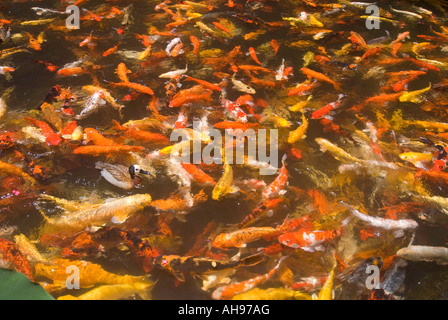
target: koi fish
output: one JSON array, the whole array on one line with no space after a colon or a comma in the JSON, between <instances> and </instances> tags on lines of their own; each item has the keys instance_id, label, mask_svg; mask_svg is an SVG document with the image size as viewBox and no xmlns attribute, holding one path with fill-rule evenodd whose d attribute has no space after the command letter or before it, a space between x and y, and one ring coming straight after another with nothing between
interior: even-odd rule
<instances>
[{"instance_id":1,"label":"koi fish","mask_svg":"<svg viewBox=\"0 0 448 320\"><path fill-rule=\"evenodd\" d=\"M247 244L253 242L262 238L270 238L276 236L283 231L276 228L268 227L250 227L238 230L228 233L222 233L216 236L213 242L213 247L218 248L226 248L237 247L239 248L246 247Z\"/></svg>"},{"instance_id":2,"label":"koi fish","mask_svg":"<svg viewBox=\"0 0 448 320\"><path fill-rule=\"evenodd\" d=\"M309 122L303 114L302 115L302 124L296 129L290 132L288 136L288 140L287 140L289 144L293 144L300 140L305 138L306 136L305 134L308 128Z\"/></svg>"},{"instance_id":3,"label":"koi fish","mask_svg":"<svg viewBox=\"0 0 448 320\"><path fill-rule=\"evenodd\" d=\"M46 138L46 142L50 145L54 146L59 144L62 140L62 138L56 133L54 131L46 122L27 117L24 117L30 124L38 126L42 131L42 133Z\"/></svg>"},{"instance_id":4,"label":"koi fish","mask_svg":"<svg viewBox=\"0 0 448 320\"><path fill-rule=\"evenodd\" d=\"M257 206L250 214L243 219L243 221L238 224L238 228L242 229L252 223L262 215L265 214L268 216L272 216L272 214L273 210L279 206L284 200L285 199L279 198L275 198L271 199L268 199L264 200L259 204Z\"/></svg>"},{"instance_id":5,"label":"koi fish","mask_svg":"<svg viewBox=\"0 0 448 320\"><path fill-rule=\"evenodd\" d=\"M193 81L199 84L205 88L209 90L216 91L222 91L222 88L219 86L211 83L204 80L198 79L193 78L189 76L185 76L184 79L186 81Z\"/></svg>"},{"instance_id":6,"label":"koi fish","mask_svg":"<svg viewBox=\"0 0 448 320\"><path fill-rule=\"evenodd\" d=\"M417 245L410 245L410 246L402 248L396 252L398 257L411 261L424 261L435 262L440 265L444 265L448 264L448 248L442 247L431 246Z\"/></svg>"},{"instance_id":7,"label":"koi fish","mask_svg":"<svg viewBox=\"0 0 448 320\"><path fill-rule=\"evenodd\" d=\"M151 290L155 283L146 282L148 283L117 284L113 285L104 285L93 289L76 297L71 295L67 295L59 296L56 300L112 300L127 299L135 295L137 295L145 300L151 300L152 298Z\"/></svg>"},{"instance_id":8,"label":"koi fish","mask_svg":"<svg viewBox=\"0 0 448 320\"><path fill-rule=\"evenodd\" d=\"M308 294L295 290L283 288L271 288L265 289L255 288L246 292L233 296L231 300L293 300L312 300L312 297Z\"/></svg>"},{"instance_id":9,"label":"koi fish","mask_svg":"<svg viewBox=\"0 0 448 320\"><path fill-rule=\"evenodd\" d=\"M122 87L126 88L145 94L150 95L154 95L154 93L152 89L144 85L138 84L139 83L127 82L122 82L118 83L108 82L108 84L109 84L116 87Z\"/></svg>"},{"instance_id":10,"label":"koi fish","mask_svg":"<svg viewBox=\"0 0 448 320\"><path fill-rule=\"evenodd\" d=\"M248 85L247 85L239 80L236 80L235 77L235 73L231 79L233 85L236 90L250 94L254 94L256 93L255 89L254 89Z\"/></svg>"},{"instance_id":11,"label":"koi fish","mask_svg":"<svg viewBox=\"0 0 448 320\"><path fill-rule=\"evenodd\" d=\"M332 84L335 89L335 90L340 91L342 90L341 85L340 83L335 82L323 74L312 70L307 68L301 68L300 70L310 79L314 79Z\"/></svg>"},{"instance_id":12,"label":"koi fish","mask_svg":"<svg viewBox=\"0 0 448 320\"><path fill-rule=\"evenodd\" d=\"M66 213L58 217L47 217L42 211L41 213L44 217L46 222L44 228L46 234L52 231L62 231L74 233L82 230L90 226L100 226L110 222L117 224L122 223L131 215L150 205L152 201L150 194L136 194L136 195L115 199L106 203L98 205L94 205L82 210Z\"/></svg>"},{"instance_id":13,"label":"koi fish","mask_svg":"<svg viewBox=\"0 0 448 320\"><path fill-rule=\"evenodd\" d=\"M212 192L212 197L213 199L219 201L225 196L230 193L234 193L240 190L236 187L232 185L233 183L233 171L231 165L224 163L223 167L224 169L224 173L215 186Z\"/></svg>"},{"instance_id":14,"label":"koi fish","mask_svg":"<svg viewBox=\"0 0 448 320\"><path fill-rule=\"evenodd\" d=\"M278 237L278 241L283 245L295 249L300 249L311 252L318 251L324 251L324 247L321 245L324 243L334 239L341 234L341 230L337 230L327 231L319 230L309 231L308 228L303 228L298 231L284 233Z\"/></svg>"},{"instance_id":15,"label":"koi fish","mask_svg":"<svg viewBox=\"0 0 448 320\"><path fill-rule=\"evenodd\" d=\"M252 59L259 65L261 65L261 62L258 60L256 51L255 50L253 47L250 47L249 50L249 54Z\"/></svg>"},{"instance_id":16,"label":"koi fish","mask_svg":"<svg viewBox=\"0 0 448 320\"><path fill-rule=\"evenodd\" d=\"M244 281L235 283L225 286L220 287L212 293L212 298L216 300L228 300L235 296L235 295L243 293L248 291L254 288L258 285L272 278L277 271L279 270L280 266L286 257L281 257L276 266L267 273L263 275Z\"/></svg>"},{"instance_id":17,"label":"koi fish","mask_svg":"<svg viewBox=\"0 0 448 320\"><path fill-rule=\"evenodd\" d=\"M16 270L24 274L34 283L33 271L31 265L24 254L20 251L14 243L4 238L0 238L0 252L2 255L4 260L11 262Z\"/></svg>"},{"instance_id":18,"label":"koi fish","mask_svg":"<svg viewBox=\"0 0 448 320\"><path fill-rule=\"evenodd\" d=\"M320 119L322 118L333 110L339 107L340 105L341 100L344 95L342 94L340 94L338 100L327 105L313 112L312 117L312 119Z\"/></svg>"},{"instance_id":19,"label":"koi fish","mask_svg":"<svg viewBox=\"0 0 448 320\"><path fill-rule=\"evenodd\" d=\"M194 181L195 181L201 185L216 185L216 183L212 177L211 177L196 166L192 164L181 162L182 167L187 171Z\"/></svg>"},{"instance_id":20,"label":"koi fish","mask_svg":"<svg viewBox=\"0 0 448 320\"><path fill-rule=\"evenodd\" d=\"M400 94L399 101L402 102L406 102L419 103L424 99L420 96L424 93L430 90L431 88L431 84L426 88L424 88L422 89L409 92L406 92L401 95Z\"/></svg>"},{"instance_id":21,"label":"koi fish","mask_svg":"<svg viewBox=\"0 0 448 320\"><path fill-rule=\"evenodd\" d=\"M282 191L288 183L288 172L286 168L285 162L286 158L286 153L282 158L282 166L279 173L272 183L268 185L268 187L263 191L262 198L265 199L274 198L278 196Z\"/></svg>"},{"instance_id":22,"label":"koi fish","mask_svg":"<svg viewBox=\"0 0 448 320\"><path fill-rule=\"evenodd\" d=\"M94 156L105 155L112 153L129 152L142 152L145 148L140 146L118 145L99 145L97 146L82 146L78 147L73 150L73 154L84 155L90 155Z\"/></svg>"},{"instance_id":23,"label":"koi fish","mask_svg":"<svg viewBox=\"0 0 448 320\"><path fill-rule=\"evenodd\" d=\"M45 277L52 280L57 287L65 288L67 275L66 271L68 267L72 265L78 267L80 277L79 280L80 287L85 288L89 288L97 284L102 284L115 285L124 284L147 283L151 285L154 283L146 276L141 276L119 275L105 271L100 265L83 260L59 259L54 259L51 264L47 264L37 263L35 266L36 275Z\"/></svg>"},{"instance_id":24,"label":"koi fish","mask_svg":"<svg viewBox=\"0 0 448 320\"><path fill-rule=\"evenodd\" d=\"M418 227L418 223L411 219L404 219L398 220L379 218L381 217L375 217L362 213L351 206L342 202L340 202L343 206L347 208L351 213L365 223L372 227L378 228L386 230L412 230Z\"/></svg>"},{"instance_id":25,"label":"koi fish","mask_svg":"<svg viewBox=\"0 0 448 320\"><path fill-rule=\"evenodd\" d=\"M334 268L330 273L327 279L321 289L318 295L318 300L333 300L333 292L334 272Z\"/></svg>"}]
</instances>

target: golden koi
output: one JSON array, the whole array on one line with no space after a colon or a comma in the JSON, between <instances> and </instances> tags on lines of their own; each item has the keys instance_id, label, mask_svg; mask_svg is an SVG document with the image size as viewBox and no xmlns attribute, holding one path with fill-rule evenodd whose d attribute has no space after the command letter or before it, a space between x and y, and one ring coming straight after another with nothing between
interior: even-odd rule
<instances>
[{"instance_id":1,"label":"golden koi","mask_svg":"<svg viewBox=\"0 0 448 320\"><path fill-rule=\"evenodd\" d=\"M151 204L152 199L149 194L138 194L136 195L115 199L106 203L97 205L93 205L89 208L74 212L64 214L58 217L48 217L42 212L41 212L46 221L44 229L46 233L52 230L58 231L75 232L80 231L90 226L100 226L111 222L116 224L123 223L128 217Z\"/></svg>"},{"instance_id":2,"label":"golden koi","mask_svg":"<svg viewBox=\"0 0 448 320\"><path fill-rule=\"evenodd\" d=\"M399 101L402 102L407 102L418 103L422 102L423 98L420 96L424 93L430 90L431 88L431 84L426 88L424 88L422 89L409 92L406 92L401 95L400 94Z\"/></svg>"},{"instance_id":3,"label":"golden koi","mask_svg":"<svg viewBox=\"0 0 448 320\"><path fill-rule=\"evenodd\" d=\"M215 186L212 192L212 198L219 201L220 200L229 193L234 193L236 192L240 189L232 185L233 183L233 171L231 165L224 163L223 167L224 169L224 173Z\"/></svg>"}]
</instances>

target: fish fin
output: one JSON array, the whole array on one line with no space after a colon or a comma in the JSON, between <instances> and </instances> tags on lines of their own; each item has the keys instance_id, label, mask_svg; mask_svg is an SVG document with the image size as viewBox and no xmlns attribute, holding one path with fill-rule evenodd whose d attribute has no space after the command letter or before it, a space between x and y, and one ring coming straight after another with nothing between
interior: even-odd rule
<instances>
[{"instance_id":1,"label":"fish fin","mask_svg":"<svg viewBox=\"0 0 448 320\"><path fill-rule=\"evenodd\" d=\"M239 189L241 188L239 188L235 186L231 186L229 190L229 193L235 193L241 190Z\"/></svg>"},{"instance_id":2,"label":"fish fin","mask_svg":"<svg viewBox=\"0 0 448 320\"><path fill-rule=\"evenodd\" d=\"M111 222L115 224L120 224L124 222L128 218L128 214L122 213L118 213L111 218Z\"/></svg>"}]
</instances>

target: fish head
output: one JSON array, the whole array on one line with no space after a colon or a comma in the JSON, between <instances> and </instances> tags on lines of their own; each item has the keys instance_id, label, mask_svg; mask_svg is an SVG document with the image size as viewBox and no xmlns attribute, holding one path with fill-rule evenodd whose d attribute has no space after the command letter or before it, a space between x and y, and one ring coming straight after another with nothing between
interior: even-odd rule
<instances>
[{"instance_id":1,"label":"fish head","mask_svg":"<svg viewBox=\"0 0 448 320\"><path fill-rule=\"evenodd\" d=\"M286 233L279 236L278 235L278 240L282 245L296 249L300 248L298 247L300 246L296 243L294 233Z\"/></svg>"},{"instance_id":2,"label":"fish head","mask_svg":"<svg viewBox=\"0 0 448 320\"><path fill-rule=\"evenodd\" d=\"M220 234L214 239L213 243L213 247L218 248L225 248L226 246L227 239L226 234Z\"/></svg>"}]
</instances>

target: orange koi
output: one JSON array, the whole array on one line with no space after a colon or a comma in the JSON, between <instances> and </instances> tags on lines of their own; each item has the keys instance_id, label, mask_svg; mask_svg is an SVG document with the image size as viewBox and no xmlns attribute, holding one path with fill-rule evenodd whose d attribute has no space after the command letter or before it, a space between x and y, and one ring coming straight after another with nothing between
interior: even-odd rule
<instances>
[{"instance_id":1,"label":"orange koi","mask_svg":"<svg viewBox=\"0 0 448 320\"><path fill-rule=\"evenodd\" d=\"M127 75L128 73L132 73L126 66L124 63L120 63L117 68L115 73L118 75L119 79L123 82L129 82L128 76Z\"/></svg>"},{"instance_id":2,"label":"orange koi","mask_svg":"<svg viewBox=\"0 0 448 320\"><path fill-rule=\"evenodd\" d=\"M311 90L315 87L315 82L312 82L308 80L296 87L289 90L288 93L289 96L298 95L303 95L307 92Z\"/></svg>"},{"instance_id":3,"label":"orange koi","mask_svg":"<svg viewBox=\"0 0 448 320\"><path fill-rule=\"evenodd\" d=\"M147 47L153 43L150 39L148 35L143 35L135 34L135 37L142 42L143 46L146 47Z\"/></svg>"},{"instance_id":4,"label":"orange koi","mask_svg":"<svg viewBox=\"0 0 448 320\"><path fill-rule=\"evenodd\" d=\"M135 91L145 94L152 95L154 95L154 93L152 89L144 85L138 84L139 83L127 82L122 82L118 83L108 82L109 84L113 86L120 87L128 88Z\"/></svg>"},{"instance_id":5,"label":"orange koi","mask_svg":"<svg viewBox=\"0 0 448 320\"><path fill-rule=\"evenodd\" d=\"M249 54L252 59L259 65L261 65L261 62L258 60L256 51L255 50L253 47L250 47L249 50Z\"/></svg>"},{"instance_id":6,"label":"orange koi","mask_svg":"<svg viewBox=\"0 0 448 320\"><path fill-rule=\"evenodd\" d=\"M379 54L382 49L381 47L376 47L371 49L370 49L365 52L361 58L361 60L365 60L365 59L373 56Z\"/></svg>"},{"instance_id":7,"label":"orange koi","mask_svg":"<svg viewBox=\"0 0 448 320\"><path fill-rule=\"evenodd\" d=\"M166 144L169 142L169 138L168 138L161 134L137 129L135 128L129 128L125 133L126 137L131 138L129 139L156 144Z\"/></svg>"},{"instance_id":8,"label":"orange koi","mask_svg":"<svg viewBox=\"0 0 448 320\"><path fill-rule=\"evenodd\" d=\"M199 39L196 37L192 35L190 36L190 40L193 46L193 54L195 55L199 55L200 45Z\"/></svg>"},{"instance_id":9,"label":"orange koi","mask_svg":"<svg viewBox=\"0 0 448 320\"><path fill-rule=\"evenodd\" d=\"M335 90L342 91L341 84L334 81L329 78L323 74L312 70L307 68L302 68L300 69L308 78L309 79L313 78L314 79L332 84L335 89Z\"/></svg>"},{"instance_id":10,"label":"orange koi","mask_svg":"<svg viewBox=\"0 0 448 320\"><path fill-rule=\"evenodd\" d=\"M257 123L244 123L233 121L223 121L214 124L214 127L220 129L239 129L246 130L250 128L255 128L259 126L259 124Z\"/></svg>"},{"instance_id":11,"label":"orange koi","mask_svg":"<svg viewBox=\"0 0 448 320\"><path fill-rule=\"evenodd\" d=\"M187 81L194 81L202 86L207 89L214 91L222 91L222 88L219 86L211 83L204 80L193 78L189 76L184 76L184 79Z\"/></svg>"},{"instance_id":12,"label":"orange koi","mask_svg":"<svg viewBox=\"0 0 448 320\"><path fill-rule=\"evenodd\" d=\"M58 66L55 65L45 61L40 60L36 60L36 62L41 64L45 65L48 71L53 72L57 71L58 67Z\"/></svg>"},{"instance_id":13,"label":"orange koi","mask_svg":"<svg viewBox=\"0 0 448 320\"><path fill-rule=\"evenodd\" d=\"M432 64L421 61L420 60L409 57L407 57L403 58L407 61L413 62L416 65L420 67L428 70L432 70L435 71L440 72L440 69Z\"/></svg>"},{"instance_id":14,"label":"orange koi","mask_svg":"<svg viewBox=\"0 0 448 320\"><path fill-rule=\"evenodd\" d=\"M210 91L200 94L183 94L179 96L175 95L171 101L170 100L169 106L170 108L179 107L185 104L200 101L212 101L211 94L213 93Z\"/></svg>"},{"instance_id":15,"label":"orange koi","mask_svg":"<svg viewBox=\"0 0 448 320\"><path fill-rule=\"evenodd\" d=\"M14 266L17 271L22 273L26 275L33 283L34 281L33 273L31 265L24 254L21 253L21 252L14 243L4 238L0 238L0 252L2 255L4 260L11 262Z\"/></svg>"},{"instance_id":16,"label":"orange koi","mask_svg":"<svg viewBox=\"0 0 448 320\"><path fill-rule=\"evenodd\" d=\"M351 41L354 46L355 44L356 51L360 48L367 50L368 50L368 47L365 41L361 35L353 31L350 31L350 35L349 40Z\"/></svg>"},{"instance_id":17,"label":"orange koi","mask_svg":"<svg viewBox=\"0 0 448 320\"><path fill-rule=\"evenodd\" d=\"M212 177L211 177L196 166L193 164L181 162L182 167L186 170L193 180L201 185L209 185L213 186L217 184L216 183Z\"/></svg>"},{"instance_id":18,"label":"orange koi","mask_svg":"<svg viewBox=\"0 0 448 320\"><path fill-rule=\"evenodd\" d=\"M42 49L40 44L37 39L33 37L30 33L26 32L24 32L28 35L29 39L29 43L28 47L36 51L41 51Z\"/></svg>"},{"instance_id":19,"label":"orange koi","mask_svg":"<svg viewBox=\"0 0 448 320\"><path fill-rule=\"evenodd\" d=\"M276 55L277 54L280 47L280 45L276 39L272 39L270 43L270 45L273 49L274 51L274 55Z\"/></svg>"},{"instance_id":20,"label":"orange koi","mask_svg":"<svg viewBox=\"0 0 448 320\"><path fill-rule=\"evenodd\" d=\"M212 22L215 26L216 27L220 29L226 33L230 35L231 38L233 38L233 36L229 30L225 27L219 23L214 21L215 22Z\"/></svg>"},{"instance_id":21,"label":"orange koi","mask_svg":"<svg viewBox=\"0 0 448 320\"><path fill-rule=\"evenodd\" d=\"M106 138L94 128L85 128L84 131L86 135L88 140L90 140L96 145L109 146L118 144L111 140Z\"/></svg>"},{"instance_id":22,"label":"orange koi","mask_svg":"<svg viewBox=\"0 0 448 320\"><path fill-rule=\"evenodd\" d=\"M60 69L56 73L60 76L66 77L69 76L77 76L85 74L87 74L91 71L87 68L83 67L74 67L70 68L66 68Z\"/></svg>"},{"instance_id":23,"label":"orange koi","mask_svg":"<svg viewBox=\"0 0 448 320\"><path fill-rule=\"evenodd\" d=\"M177 20L173 22L166 24L166 28L170 29L176 27L183 25L189 22L188 21L188 20L184 18Z\"/></svg>"},{"instance_id":24,"label":"orange koi","mask_svg":"<svg viewBox=\"0 0 448 320\"><path fill-rule=\"evenodd\" d=\"M73 152L74 154L87 155L97 156L102 155L107 155L111 153L130 152L143 152L144 148L144 147L139 146L119 145L114 145L104 146L102 145L98 146L95 145L91 146L81 146L76 148Z\"/></svg>"},{"instance_id":25,"label":"orange koi","mask_svg":"<svg viewBox=\"0 0 448 320\"><path fill-rule=\"evenodd\" d=\"M396 42L398 43L394 44L391 51L392 55L396 56L399 49L402 47L403 43L401 42Z\"/></svg>"},{"instance_id":26,"label":"orange koi","mask_svg":"<svg viewBox=\"0 0 448 320\"><path fill-rule=\"evenodd\" d=\"M390 101L394 101L398 99L402 94L402 92L398 92L400 93L386 94L384 94L371 97L365 100L365 103L374 103L380 105Z\"/></svg>"},{"instance_id":27,"label":"orange koi","mask_svg":"<svg viewBox=\"0 0 448 320\"><path fill-rule=\"evenodd\" d=\"M105 57L108 56L114 53L118 50L118 48L121 43L118 43L118 44L112 47L107 50L102 54L104 58Z\"/></svg>"},{"instance_id":28,"label":"orange koi","mask_svg":"<svg viewBox=\"0 0 448 320\"><path fill-rule=\"evenodd\" d=\"M261 67L262 66L250 65L241 65L237 66L238 69L246 71L252 71L256 73L261 72L269 73L273 73L273 71L267 68Z\"/></svg>"}]
</instances>

